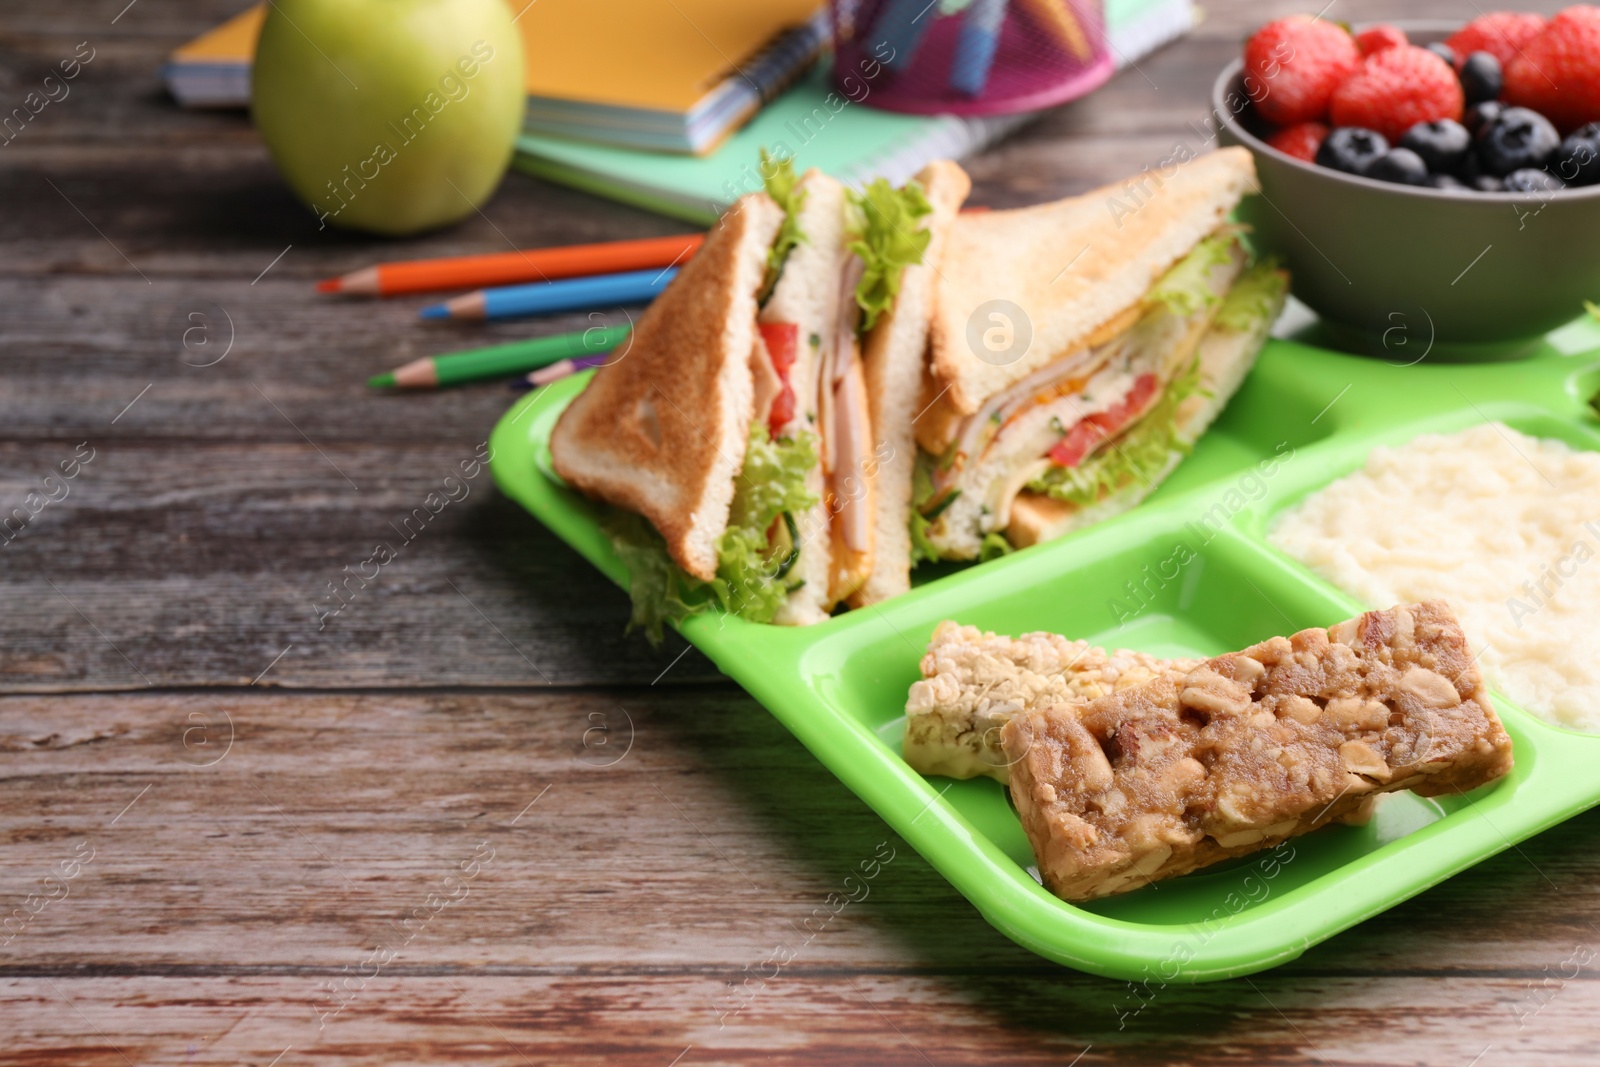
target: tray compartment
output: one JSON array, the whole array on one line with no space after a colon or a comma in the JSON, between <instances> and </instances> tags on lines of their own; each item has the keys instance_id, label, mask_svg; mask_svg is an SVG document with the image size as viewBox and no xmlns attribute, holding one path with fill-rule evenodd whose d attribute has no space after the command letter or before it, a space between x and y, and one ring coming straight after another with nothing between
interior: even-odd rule
<instances>
[{"instance_id":1,"label":"tray compartment","mask_svg":"<svg viewBox=\"0 0 1600 1067\"><path fill-rule=\"evenodd\" d=\"M1130 647L1160 655L1208 656L1235 650L1271 636L1334 623L1353 614L1347 598L1295 571L1228 526L1200 545L1183 519L1189 510L1176 504L1155 515L1132 516L999 565L980 588L935 589L884 608L880 618L862 612L857 624L808 648L799 666L812 692L835 713L861 724L888 758L898 761L906 690L920 676L918 660L936 624L946 618L1009 635L1044 629L1105 646ZM1294 861L1272 870L1273 893L1240 893L1240 882L1265 857L1251 857L1074 909L1148 927L1198 923L1220 906L1237 916L1294 891L1316 892L1316 883L1471 804L1475 796L1429 799L1398 793L1381 801L1377 817L1365 827L1329 827L1286 846ZM938 807L947 810L1016 865L1013 877L1024 876L1034 857L1003 787L987 779L957 782L931 777Z\"/></svg>"}]
</instances>

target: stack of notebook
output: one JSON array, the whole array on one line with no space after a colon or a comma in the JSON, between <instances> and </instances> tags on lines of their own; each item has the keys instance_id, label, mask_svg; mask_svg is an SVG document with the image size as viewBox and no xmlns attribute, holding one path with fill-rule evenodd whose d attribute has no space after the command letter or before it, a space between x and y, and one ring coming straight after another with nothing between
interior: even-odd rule
<instances>
[{"instance_id":1,"label":"stack of notebook","mask_svg":"<svg viewBox=\"0 0 1600 1067\"><path fill-rule=\"evenodd\" d=\"M518 20L525 35L529 97L526 126L529 133L590 140L640 149L701 154L711 149L814 63L829 37L826 11L814 0L764 0L758 3L729 3L725 0L536 0Z\"/></svg>"}]
</instances>

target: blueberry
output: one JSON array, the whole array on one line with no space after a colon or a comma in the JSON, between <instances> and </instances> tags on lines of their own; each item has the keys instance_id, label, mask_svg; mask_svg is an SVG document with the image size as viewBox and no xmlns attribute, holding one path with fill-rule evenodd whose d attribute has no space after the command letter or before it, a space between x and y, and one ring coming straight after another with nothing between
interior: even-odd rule
<instances>
[{"instance_id":1,"label":"blueberry","mask_svg":"<svg viewBox=\"0 0 1600 1067\"><path fill-rule=\"evenodd\" d=\"M1365 176L1376 180L1411 185L1421 185L1426 183L1429 169L1419 154L1409 148L1401 147L1391 150L1371 163L1365 172Z\"/></svg>"},{"instance_id":2,"label":"blueberry","mask_svg":"<svg viewBox=\"0 0 1600 1067\"><path fill-rule=\"evenodd\" d=\"M1442 42L1436 42L1425 46L1427 50L1437 55L1454 69L1456 57L1454 51L1446 44Z\"/></svg>"},{"instance_id":3,"label":"blueberry","mask_svg":"<svg viewBox=\"0 0 1600 1067\"><path fill-rule=\"evenodd\" d=\"M1549 165L1549 170L1571 186L1591 185L1600 182L1600 123L1589 123L1567 135L1556 155Z\"/></svg>"},{"instance_id":4,"label":"blueberry","mask_svg":"<svg viewBox=\"0 0 1600 1067\"><path fill-rule=\"evenodd\" d=\"M1400 142L1401 147L1409 149L1421 158L1431 173L1454 173L1459 169L1471 146L1472 138L1464 126L1452 120L1443 119L1433 122L1417 123L1406 131Z\"/></svg>"},{"instance_id":5,"label":"blueberry","mask_svg":"<svg viewBox=\"0 0 1600 1067\"><path fill-rule=\"evenodd\" d=\"M1555 191L1565 187L1561 180L1546 171L1533 168L1521 168L1504 177L1504 189L1509 192L1536 192Z\"/></svg>"},{"instance_id":6,"label":"blueberry","mask_svg":"<svg viewBox=\"0 0 1600 1067\"><path fill-rule=\"evenodd\" d=\"M1500 178L1487 175L1480 175L1470 181L1470 187L1481 192L1504 192L1504 185Z\"/></svg>"},{"instance_id":7,"label":"blueberry","mask_svg":"<svg viewBox=\"0 0 1600 1067\"><path fill-rule=\"evenodd\" d=\"M1343 127L1334 129L1325 137L1316 154L1315 161L1321 165L1352 174L1365 174L1370 166L1389 151L1389 144L1382 135L1374 131L1358 127Z\"/></svg>"},{"instance_id":8,"label":"blueberry","mask_svg":"<svg viewBox=\"0 0 1600 1067\"><path fill-rule=\"evenodd\" d=\"M1484 51L1476 51L1467 56L1459 72L1459 78L1467 105L1495 100L1500 94L1503 86L1502 66L1494 54Z\"/></svg>"},{"instance_id":9,"label":"blueberry","mask_svg":"<svg viewBox=\"0 0 1600 1067\"><path fill-rule=\"evenodd\" d=\"M1527 108L1511 107L1503 110L1495 121L1483 131L1478 147L1478 155L1485 171L1496 176L1504 176L1522 168L1541 168L1560 147L1561 139L1555 128L1544 116Z\"/></svg>"},{"instance_id":10,"label":"blueberry","mask_svg":"<svg viewBox=\"0 0 1600 1067\"><path fill-rule=\"evenodd\" d=\"M1468 106L1465 110L1463 123L1468 130L1476 135L1485 131L1489 125L1492 125L1504 110L1504 105L1495 100L1490 100Z\"/></svg>"},{"instance_id":11,"label":"blueberry","mask_svg":"<svg viewBox=\"0 0 1600 1067\"><path fill-rule=\"evenodd\" d=\"M1470 187L1457 178L1449 174L1438 173L1428 175L1425 185L1435 189L1456 192L1469 192Z\"/></svg>"}]
</instances>

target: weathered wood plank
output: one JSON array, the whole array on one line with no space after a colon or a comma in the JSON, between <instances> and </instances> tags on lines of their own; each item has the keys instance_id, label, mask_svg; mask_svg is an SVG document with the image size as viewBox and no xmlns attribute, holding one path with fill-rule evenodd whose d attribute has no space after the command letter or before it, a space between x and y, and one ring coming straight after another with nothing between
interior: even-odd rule
<instances>
[{"instance_id":1,"label":"weathered wood plank","mask_svg":"<svg viewBox=\"0 0 1600 1067\"><path fill-rule=\"evenodd\" d=\"M986 976L985 983L1022 974L1061 995L1100 998L1099 1012L1132 1011L1127 987L1059 969L1010 944L753 702L727 689L640 689L386 694L223 692L0 699L0 832L7 858L0 880L6 915L34 892L57 896L18 928L0 955L0 973L265 973L298 968L338 974L387 945L398 953L383 969L403 973L561 973L566 969L732 973L759 966L780 943L796 949L795 968ZM1600 813L1591 813L1515 849L1253 981L1268 992L1288 976L1527 976L1557 969L1576 946L1600 944ZM817 927L805 924L863 863L881 861L864 897ZM453 898L409 938L397 927L433 894ZM42 887L42 880L84 855L76 877ZM462 876L462 863L487 854L475 876Z\"/></svg>"},{"instance_id":2,"label":"weathered wood plank","mask_svg":"<svg viewBox=\"0 0 1600 1067\"><path fill-rule=\"evenodd\" d=\"M321 1023L318 976L74 978L0 978L0 1021L9 1036L0 1064L75 1063L125 1067L129 1063L306 1063L599 1064L656 1067L672 1064L905 1064L1256 1065L1346 1064L1364 1067L1514 1063L1585 1067L1595 1062L1594 981L1565 981L1521 1031L1511 1008L1527 993L1525 978L1286 980L1272 985L1237 983L1162 993L1159 1028L1137 1023L1122 1031L1095 1021L1102 992L1043 986L1031 976L949 979L940 976L820 975L797 971L772 979L741 1014L723 1020L712 1006L725 986L720 976L647 974L389 977L370 978L344 1011Z\"/></svg>"},{"instance_id":3,"label":"weathered wood plank","mask_svg":"<svg viewBox=\"0 0 1600 1067\"><path fill-rule=\"evenodd\" d=\"M583 684L603 680L669 684L720 677L705 659L674 637L655 650L640 635L626 636L627 596L497 490L478 458L480 444L356 447L329 442L247 446L153 440L91 444L84 453L69 439L36 445L0 445L0 512L13 524L0 530L0 690L141 688L147 685L245 685L272 666L266 684L339 686ZM55 495L19 534L13 508L28 504ZM78 454L88 458L74 479L44 479ZM295 401L280 393L279 405L307 429ZM257 406L273 413L265 397L252 391Z\"/></svg>"}]
</instances>

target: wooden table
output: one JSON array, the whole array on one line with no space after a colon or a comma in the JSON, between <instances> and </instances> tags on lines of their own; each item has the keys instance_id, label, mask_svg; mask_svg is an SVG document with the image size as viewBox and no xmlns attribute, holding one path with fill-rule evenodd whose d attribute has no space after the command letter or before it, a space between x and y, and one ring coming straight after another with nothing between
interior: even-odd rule
<instances>
[{"instance_id":1,"label":"wooden table","mask_svg":"<svg viewBox=\"0 0 1600 1067\"><path fill-rule=\"evenodd\" d=\"M0 98L8 110L83 41L94 51L80 78L0 152L0 501L7 512L35 489L58 497L0 547L0 900L15 919L0 936L0 1061L11 1063L609 1063L1114 1063L1593 1064L1600 1053L1600 1004L1593 966L1600 937L1600 814L1578 817L1265 975L1201 987L1132 988L1047 964L1002 937L765 713L677 639L658 650L624 633L626 598L480 477L320 628L317 607L479 444L511 398L500 385L393 398L367 393L364 377L419 354L520 335L526 326L421 328L412 302L342 303L313 295L311 280L383 259L673 233L678 224L513 174L481 217L426 239L392 244L324 231L288 195L243 116L180 112L163 93L156 70L169 48L238 8L237 0L93 0L73 5L9 4L0 21ZM1202 144L1208 82L1267 8L1229 0L1194 34L971 164L977 203L1004 207L1072 193ZM869 892L813 935L800 922L880 847L894 855ZM1468 18L1474 7L1433 0L1410 13ZM1342 0L1328 17L1372 18L1385 6ZM44 475L77 456L77 477L47 485Z\"/></svg>"}]
</instances>

